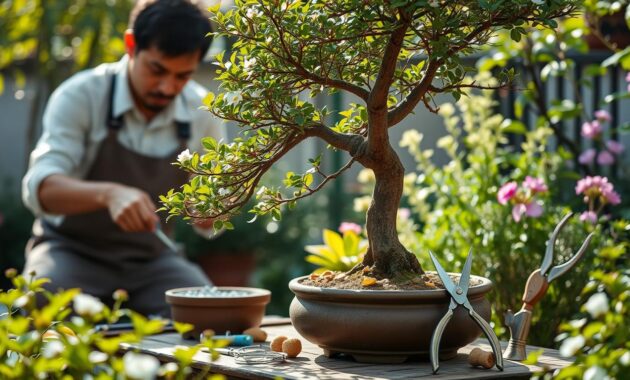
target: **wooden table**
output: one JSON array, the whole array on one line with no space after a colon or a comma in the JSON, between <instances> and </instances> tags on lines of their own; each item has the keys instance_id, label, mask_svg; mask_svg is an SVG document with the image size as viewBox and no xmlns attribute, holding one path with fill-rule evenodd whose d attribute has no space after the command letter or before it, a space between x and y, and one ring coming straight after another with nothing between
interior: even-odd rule
<instances>
[{"instance_id":1,"label":"wooden table","mask_svg":"<svg viewBox=\"0 0 630 380\"><path fill-rule=\"evenodd\" d=\"M297 358L287 360L283 363L275 363L248 365L236 363L233 357L221 355L219 359L212 362L208 353L201 352L196 355L192 367L199 370L205 370L210 366L210 372L225 375L229 378L256 379L273 379L279 377L285 379L353 379L415 379L419 378L442 379L529 379L533 373L540 370L543 366L549 368L559 368L569 365L570 362L560 357L557 350L545 349L536 366L505 360L503 372L499 371L495 368L488 370L471 367L467 362L467 355L475 346L490 351L490 346L482 338L459 350L457 358L441 362L439 373L433 376L430 362L409 362L401 364L370 364L358 363L349 358L328 358L323 355L322 349L302 339L303 351ZM173 361L173 351L177 345L191 346L197 343L195 341L185 340L175 333L166 333L149 337L139 345L130 345L123 348L124 350L135 349L143 353L152 355L164 362ZM268 341L279 335L299 338L299 335L289 323L281 325L267 326L262 327L269 334ZM539 348L528 346L528 353ZM504 350L507 343L502 342Z\"/></svg>"}]
</instances>

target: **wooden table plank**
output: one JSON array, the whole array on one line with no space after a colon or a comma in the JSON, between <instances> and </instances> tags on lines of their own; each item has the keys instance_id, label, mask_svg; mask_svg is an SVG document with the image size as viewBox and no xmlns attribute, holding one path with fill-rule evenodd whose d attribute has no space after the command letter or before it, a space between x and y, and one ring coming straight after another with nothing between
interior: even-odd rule
<instances>
[{"instance_id":1,"label":"wooden table plank","mask_svg":"<svg viewBox=\"0 0 630 380\"><path fill-rule=\"evenodd\" d=\"M488 370L471 367L467 362L468 353L475 347L479 347L487 351L492 350L485 340L478 340L460 350L455 358L440 363L440 369L438 375L433 375L430 363L415 361L398 364L371 364L359 363L347 357L326 358L318 347L301 338L303 346L302 353L297 358L289 359L284 363L254 364L238 364L233 357L221 355L218 360L211 362L209 354L201 352L196 355L192 366L199 370L205 370L209 367L211 372L224 374L229 377L252 379L272 379L279 376L285 379L359 380L364 379L410 379L427 378L445 380L464 379L468 380L487 379L514 379L519 378L528 379L532 373L544 366L551 368L561 368L571 363L560 357L556 350L544 349L544 353L539 358L539 364L535 366L504 360L504 371L499 371L495 368ZM178 345L190 346L196 344L196 341L185 340L175 333L157 335L149 337L139 345L128 345L125 349L137 349L144 353L156 356L163 361L172 361L174 349ZM268 342L277 336L300 337L291 325L276 325L263 327L268 334ZM528 346L528 353L539 348ZM502 343L504 350L507 343Z\"/></svg>"}]
</instances>

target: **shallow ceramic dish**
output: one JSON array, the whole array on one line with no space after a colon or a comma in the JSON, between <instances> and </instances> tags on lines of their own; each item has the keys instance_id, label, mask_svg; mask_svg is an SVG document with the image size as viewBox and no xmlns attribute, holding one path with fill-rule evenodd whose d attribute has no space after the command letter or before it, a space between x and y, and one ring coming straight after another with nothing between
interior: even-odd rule
<instances>
[{"instance_id":1,"label":"shallow ceramic dish","mask_svg":"<svg viewBox=\"0 0 630 380\"><path fill-rule=\"evenodd\" d=\"M184 336L198 339L200 333L207 329L212 329L217 334L224 334L228 332L232 334L240 333L247 328L259 326L265 313L265 308L271 297L270 291L264 289L245 287L192 287L172 289L165 292L166 301L171 305L171 316L174 321L189 323L194 326L194 330Z\"/></svg>"}]
</instances>

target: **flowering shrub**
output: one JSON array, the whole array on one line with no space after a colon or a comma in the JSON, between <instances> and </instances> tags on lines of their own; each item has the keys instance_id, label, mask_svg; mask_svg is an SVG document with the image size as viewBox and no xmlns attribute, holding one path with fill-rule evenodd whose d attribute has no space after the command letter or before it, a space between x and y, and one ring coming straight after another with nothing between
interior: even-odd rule
<instances>
[{"instance_id":1,"label":"flowering shrub","mask_svg":"<svg viewBox=\"0 0 630 380\"><path fill-rule=\"evenodd\" d=\"M190 364L193 356L203 348L212 353L212 358L219 354L212 350L224 343L207 338L199 345L178 348L175 353L178 363L161 364L155 357L131 351L121 356L117 354L122 343L139 343L145 336L161 332L168 321L160 319L149 320L141 315L120 307L127 298L126 291L117 290L113 296L115 303L111 309L94 297L81 293L79 289L72 289L52 294L41 287L48 279L28 279L16 274L17 270L9 269L6 276L12 280L14 288L0 293L0 305L7 309L0 317L0 379L46 379L50 378L97 379L182 379L191 374ZM117 336L107 336L95 327L99 323L116 323L122 317L130 318L134 330ZM192 325L175 323L175 328L182 334L192 329ZM36 306L38 300L46 299L48 303L42 307Z\"/></svg>"},{"instance_id":2,"label":"flowering shrub","mask_svg":"<svg viewBox=\"0 0 630 380\"><path fill-rule=\"evenodd\" d=\"M505 205L509 203L513 204L512 213L512 218L518 223L524 215L531 217L539 217L543 212L543 205L541 201L535 199L536 193L545 193L549 190L543 179L526 176L521 189L518 188L518 183L513 181L507 183L500 188L497 194L497 199L500 204Z\"/></svg>"},{"instance_id":3,"label":"flowering shrub","mask_svg":"<svg viewBox=\"0 0 630 380\"><path fill-rule=\"evenodd\" d=\"M588 210L582 213L579 220L591 222L594 225L598 219L598 215L607 204L614 205L618 205L621 201L619 194L615 191L613 186L606 177L596 176L592 177L588 176L577 182L576 189L576 195L584 194L583 200L588 206Z\"/></svg>"},{"instance_id":4,"label":"flowering shrub","mask_svg":"<svg viewBox=\"0 0 630 380\"><path fill-rule=\"evenodd\" d=\"M594 112L596 120L584 122L581 129L581 135L587 139L592 140L596 148L589 148L580 154L578 158L579 163L592 167L596 163L601 166L609 166L616 162L625 149L624 145L617 141L610 139L606 139L603 135L604 128L602 124L612 120L611 115L605 110L598 110Z\"/></svg>"}]
</instances>

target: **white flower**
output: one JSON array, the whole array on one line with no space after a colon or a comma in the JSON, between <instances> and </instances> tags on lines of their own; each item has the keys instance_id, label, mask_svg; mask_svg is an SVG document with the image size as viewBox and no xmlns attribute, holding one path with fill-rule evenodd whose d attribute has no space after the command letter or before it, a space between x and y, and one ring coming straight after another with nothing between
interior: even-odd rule
<instances>
[{"instance_id":1,"label":"white flower","mask_svg":"<svg viewBox=\"0 0 630 380\"><path fill-rule=\"evenodd\" d=\"M253 57L249 59L245 59L243 62L243 67L246 72L249 72L254 65L255 65L257 61L255 57Z\"/></svg>"},{"instance_id":2,"label":"white flower","mask_svg":"<svg viewBox=\"0 0 630 380\"><path fill-rule=\"evenodd\" d=\"M455 108L452 103L444 103L439 106L438 114L444 117L450 117L455 114Z\"/></svg>"},{"instance_id":3,"label":"white flower","mask_svg":"<svg viewBox=\"0 0 630 380\"><path fill-rule=\"evenodd\" d=\"M606 370L596 365L589 368L585 371L583 376L583 380L605 380L610 379L608 378Z\"/></svg>"},{"instance_id":4,"label":"white flower","mask_svg":"<svg viewBox=\"0 0 630 380\"><path fill-rule=\"evenodd\" d=\"M619 362L624 366L630 366L630 351L627 351L619 358Z\"/></svg>"},{"instance_id":5,"label":"white flower","mask_svg":"<svg viewBox=\"0 0 630 380\"><path fill-rule=\"evenodd\" d=\"M419 146L423 138L423 135L415 130L412 129L405 131L402 136L402 138L399 144L402 147L415 147Z\"/></svg>"},{"instance_id":6,"label":"white flower","mask_svg":"<svg viewBox=\"0 0 630 380\"><path fill-rule=\"evenodd\" d=\"M585 340L583 336L579 335L574 337L570 337L564 340L559 350L560 355L564 357L570 357L575 355L585 344Z\"/></svg>"},{"instance_id":7,"label":"white flower","mask_svg":"<svg viewBox=\"0 0 630 380\"><path fill-rule=\"evenodd\" d=\"M584 318L577 320L573 320L569 322L570 326L577 329L581 328L586 324L587 320L586 318Z\"/></svg>"},{"instance_id":8,"label":"white flower","mask_svg":"<svg viewBox=\"0 0 630 380\"><path fill-rule=\"evenodd\" d=\"M152 356L136 353L129 351L123 357L123 362L125 374L130 378L136 380L155 379L160 366L158 359Z\"/></svg>"},{"instance_id":9,"label":"white flower","mask_svg":"<svg viewBox=\"0 0 630 380\"><path fill-rule=\"evenodd\" d=\"M543 5L545 2L545 0L531 0L531 2L537 5Z\"/></svg>"},{"instance_id":10,"label":"white flower","mask_svg":"<svg viewBox=\"0 0 630 380\"><path fill-rule=\"evenodd\" d=\"M600 292L592 295L584 305L585 310L594 318L597 318L602 315L609 311L609 302L608 298L605 293Z\"/></svg>"},{"instance_id":11,"label":"white flower","mask_svg":"<svg viewBox=\"0 0 630 380\"><path fill-rule=\"evenodd\" d=\"M91 363L101 363L105 362L108 358L108 355L102 352L98 351L92 351L91 353L90 351L88 358Z\"/></svg>"},{"instance_id":12,"label":"white flower","mask_svg":"<svg viewBox=\"0 0 630 380\"><path fill-rule=\"evenodd\" d=\"M440 6L438 5L440 5L438 0L429 0L428 3L430 6L436 8Z\"/></svg>"},{"instance_id":13,"label":"white flower","mask_svg":"<svg viewBox=\"0 0 630 380\"><path fill-rule=\"evenodd\" d=\"M251 7L247 9L246 13L246 17L252 19L256 17L258 17L262 15L262 11L258 10L253 7Z\"/></svg>"},{"instance_id":14,"label":"white flower","mask_svg":"<svg viewBox=\"0 0 630 380\"><path fill-rule=\"evenodd\" d=\"M26 295L21 296L15 300L12 306L16 308L22 308L27 305L30 299L30 297L29 296L25 294Z\"/></svg>"},{"instance_id":15,"label":"white flower","mask_svg":"<svg viewBox=\"0 0 630 380\"><path fill-rule=\"evenodd\" d=\"M74 309L76 313L83 316L88 315L95 315L103 311L104 306L102 302L97 298L90 295L84 294L77 294L74 298Z\"/></svg>"},{"instance_id":16,"label":"white flower","mask_svg":"<svg viewBox=\"0 0 630 380\"><path fill-rule=\"evenodd\" d=\"M184 164L188 162L192 159L193 155L191 153L189 149L186 149L180 153L177 158L177 160L180 164Z\"/></svg>"},{"instance_id":17,"label":"white flower","mask_svg":"<svg viewBox=\"0 0 630 380\"><path fill-rule=\"evenodd\" d=\"M231 192L227 189L223 188L219 188L218 191L218 192L220 196L224 196L230 193Z\"/></svg>"},{"instance_id":18,"label":"white flower","mask_svg":"<svg viewBox=\"0 0 630 380\"><path fill-rule=\"evenodd\" d=\"M239 103L243 99L242 94L240 91L233 91L231 92L227 92L224 96L225 102L226 100L227 105L235 105Z\"/></svg>"},{"instance_id":19,"label":"white flower","mask_svg":"<svg viewBox=\"0 0 630 380\"><path fill-rule=\"evenodd\" d=\"M59 356L65 349L64 344L57 339L53 339L49 341L46 341L43 345L42 350L42 354L44 358L50 359Z\"/></svg>"}]
</instances>

